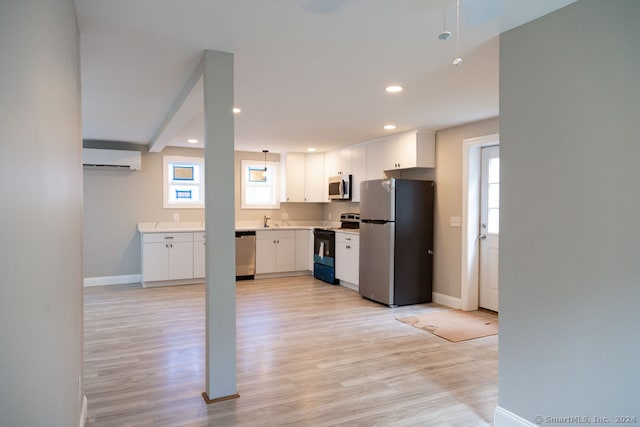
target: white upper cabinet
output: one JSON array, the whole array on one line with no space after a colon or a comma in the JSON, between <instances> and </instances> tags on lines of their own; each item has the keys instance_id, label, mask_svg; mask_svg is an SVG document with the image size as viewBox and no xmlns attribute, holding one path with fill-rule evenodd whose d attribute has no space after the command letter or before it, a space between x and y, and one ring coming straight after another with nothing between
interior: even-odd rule
<instances>
[{"instance_id":1,"label":"white upper cabinet","mask_svg":"<svg viewBox=\"0 0 640 427\"><path fill-rule=\"evenodd\" d=\"M351 163L352 183L351 194L353 202L360 202L360 183L366 179L366 144L359 144L351 148Z\"/></svg>"},{"instance_id":2,"label":"white upper cabinet","mask_svg":"<svg viewBox=\"0 0 640 427\"><path fill-rule=\"evenodd\" d=\"M285 165L285 172L286 176L284 181L285 185L281 192L281 202L323 202L327 201L324 196L324 154L287 153L283 156Z\"/></svg>"},{"instance_id":3,"label":"white upper cabinet","mask_svg":"<svg viewBox=\"0 0 640 427\"><path fill-rule=\"evenodd\" d=\"M282 202L304 202L305 194L305 154L301 153L287 153L285 159L285 183L286 187L282 193L283 197L281 199Z\"/></svg>"},{"instance_id":4,"label":"white upper cabinet","mask_svg":"<svg viewBox=\"0 0 640 427\"><path fill-rule=\"evenodd\" d=\"M326 182L324 179L324 156L321 152L317 154L305 154L305 175L304 179L305 191L305 202L326 202L327 200L325 194Z\"/></svg>"},{"instance_id":5,"label":"white upper cabinet","mask_svg":"<svg viewBox=\"0 0 640 427\"><path fill-rule=\"evenodd\" d=\"M352 163L351 156L352 158L351 147L347 147L331 151L325 153L325 173L327 177L352 174Z\"/></svg>"},{"instance_id":6,"label":"white upper cabinet","mask_svg":"<svg viewBox=\"0 0 640 427\"><path fill-rule=\"evenodd\" d=\"M435 168L435 134L431 132L420 132L415 130L379 139L368 143L366 147L366 173L367 179L380 179L384 177L383 171L416 168Z\"/></svg>"}]
</instances>

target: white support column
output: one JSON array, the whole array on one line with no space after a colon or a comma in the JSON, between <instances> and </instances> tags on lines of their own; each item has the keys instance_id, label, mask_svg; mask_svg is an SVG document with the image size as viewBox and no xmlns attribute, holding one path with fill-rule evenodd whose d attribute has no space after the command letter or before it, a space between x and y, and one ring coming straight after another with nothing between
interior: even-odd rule
<instances>
[{"instance_id":1,"label":"white support column","mask_svg":"<svg viewBox=\"0 0 640 427\"><path fill-rule=\"evenodd\" d=\"M234 168L234 122L232 110L234 101L233 88L233 54L206 50L203 58L204 92L205 161L205 187L206 203L205 224L207 239L206 265L207 269L206 298L206 391L203 395L207 403L238 397L236 379L235 253Z\"/></svg>"}]
</instances>

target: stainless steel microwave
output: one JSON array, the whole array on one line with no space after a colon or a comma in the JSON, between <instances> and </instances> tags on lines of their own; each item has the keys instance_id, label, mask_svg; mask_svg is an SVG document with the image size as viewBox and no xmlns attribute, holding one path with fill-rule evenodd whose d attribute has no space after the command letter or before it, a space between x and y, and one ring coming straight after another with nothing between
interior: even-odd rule
<instances>
[{"instance_id":1,"label":"stainless steel microwave","mask_svg":"<svg viewBox=\"0 0 640 427\"><path fill-rule=\"evenodd\" d=\"M329 199L336 200L351 200L351 187L352 175L339 175L335 176L329 177L328 182L328 191Z\"/></svg>"}]
</instances>

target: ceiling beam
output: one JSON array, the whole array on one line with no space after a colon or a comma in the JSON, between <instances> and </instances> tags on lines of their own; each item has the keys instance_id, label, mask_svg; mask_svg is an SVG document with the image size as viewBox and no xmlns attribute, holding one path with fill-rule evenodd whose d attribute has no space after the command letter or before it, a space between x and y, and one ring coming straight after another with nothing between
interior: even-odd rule
<instances>
[{"instance_id":1,"label":"ceiling beam","mask_svg":"<svg viewBox=\"0 0 640 427\"><path fill-rule=\"evenodd\" d=\"M149 152L161 152L181 130L185 128L195 115L201 112L204 104L203 91L203 61L201 60L192 73L164 120L162 124L150 142L149 147Z\"/></svg>"}]
</instances>

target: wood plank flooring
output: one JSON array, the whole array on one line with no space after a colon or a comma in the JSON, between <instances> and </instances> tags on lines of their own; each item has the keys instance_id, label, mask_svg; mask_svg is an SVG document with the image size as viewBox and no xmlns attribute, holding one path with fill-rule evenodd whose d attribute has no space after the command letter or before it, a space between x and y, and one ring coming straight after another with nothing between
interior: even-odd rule
<instances>
[{"instance_id":1,"label":"wood plank flooring","mask_svg":"<svg viewBox=\"0 0 640 427\"><path fill-rule=\"evenodd\" d=\"M361 298L355 291L304 277L237 282L237 365L239 398L206 406L201 395L205 388L204 333L204 285L144 288L134 285L85 288L84 382L88 403L88 426L476 426L491 425L497 401L498 337L492 336L455 344L400 322L396 318L445 308L435 304L424 304L391 309Z\"/></svg>"}]
</instances>

